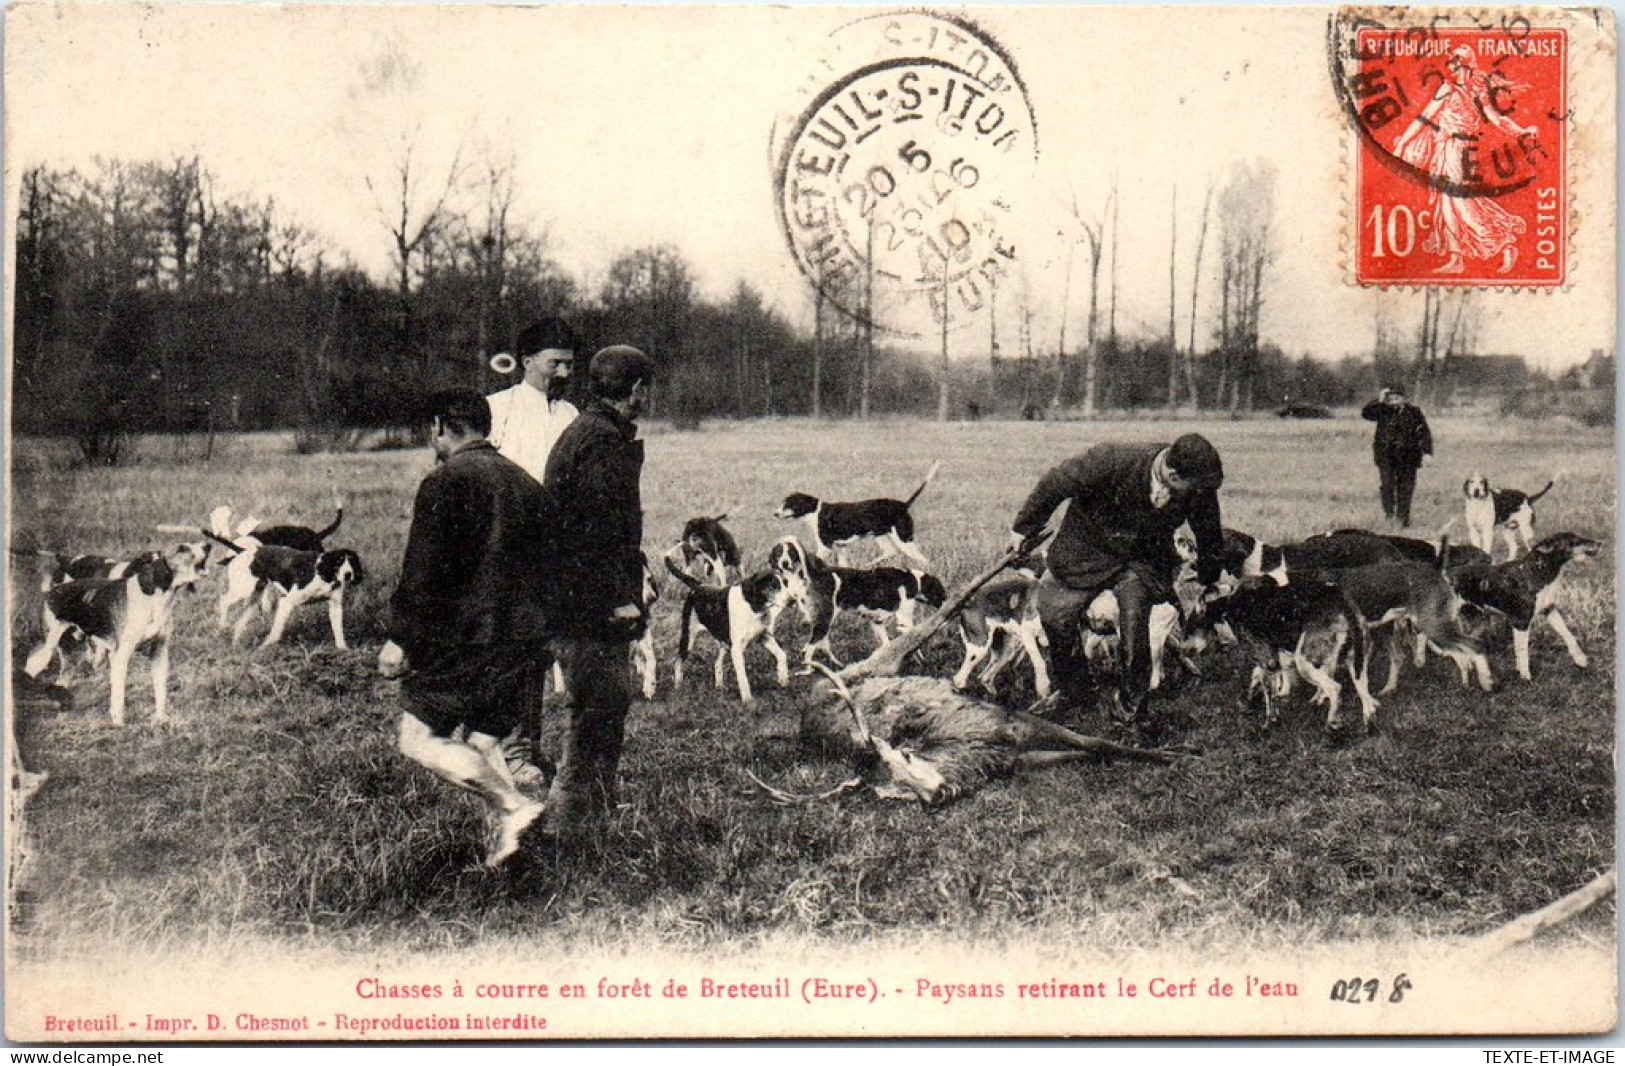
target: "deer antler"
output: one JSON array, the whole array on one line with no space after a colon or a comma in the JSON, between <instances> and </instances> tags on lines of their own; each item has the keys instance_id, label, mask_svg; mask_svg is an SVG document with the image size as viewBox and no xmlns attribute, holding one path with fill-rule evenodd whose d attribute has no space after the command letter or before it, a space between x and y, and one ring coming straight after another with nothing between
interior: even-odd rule
<instances>
[{"instance_id":1,"label":"deer antler","mask_svg":"<svg viewBox=\"0 0 1625 1066\"><path fill-rule=\"evenodd\" d=\"M784 806L802 805L834 799L865 786L861 778L851 778L834 787L823 792L808 794L795 794L779 789L764 782L747 768L744 774L775 803Z\"/></svg>"},{"instance_id":2,"label":"deer antler","mask_svg":"<svg viewBox=\"0 0 1625 1066\"><path fill-rule=\"evenodd\" d=\"M831 683L853 717L860 738L865 745L877 751L875 739L862 712L857 706L849 689L840 676L815 660L808 664L823 674Z\"/></svg>"}]
</instances>

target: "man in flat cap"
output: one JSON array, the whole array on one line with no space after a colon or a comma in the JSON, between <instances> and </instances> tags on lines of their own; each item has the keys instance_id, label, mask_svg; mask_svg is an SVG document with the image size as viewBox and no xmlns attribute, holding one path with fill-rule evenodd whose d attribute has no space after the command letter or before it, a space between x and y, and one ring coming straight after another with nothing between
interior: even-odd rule
<instances>
[{"instance_id":1,"label":"man in flat cap","mask_svg":"<svg viewBox=\"0 0 1625 1066\"><path fill-rule=\"evenodd\" d=\"M488 396L492 417L491 442L501 453L523 467L538 483L542 481L550 452L562 432L578 416L578 409L566 399L570 388L577 340L573 331L561 318L545 318L521 331L514 349L523 377L518 384Z\"/></svg>"},{"instance_id":2,"label":"man in flat cap","mask_svg":"<svg viewBox=\"0 0 1625 1066\"><path fill-rule=\"evenodd\" d=\"M589 401L556 443L545 469L544 490L555 527L550 542L547 591L550 649L563 670L567 689L567 720L558 769L549 793L544 827L552 836L569 837L594 833L614 808L618 794L616 778L630 701L628 643L642 633L647 621L643 600L642 516L640 481L645 446L637 437L636 421L646 405L654 371L652 361L635 347L613 346L597 352L588 368Z\"/></svg>"},{"instance_id":3,"label":"man in flat cap","mask_svg":"<svg viewBox=\"0 0 1625 1066\"><path fill-rule=\"evenodd\" d=\"M1421 409L1409 401L1403 389L1396 386L1382 389L1377 398L1362 408L1362 418L1376 423L1373 441L1373 460L1379 471L1379 492L1385 519L1403 529L1411 525L1411 507L1418 473L1425 456L1432 456L1433 444L1430 428Z\"/></svg>"},{"instance_id":4,"label":"man in flat cap","mask_svg":"<svg viewBox=\"0 0 1625 1066\"><path fill-rule=\"evenodd\" d=\"M1104 591L1114 592L1119 608L1118 688L1112 705L1115 717L1150 737L1153 726L1145 714L1151 673L1149 623L1152 605L1169 598L1181 563L1174 543L1175 530L1188 522L1197 542L1197 579L1209 586L1219 579L1222 533L1217 491L1223 479L1222 463L1214 446L1199 434L1186 434L1171 444L1101 443L1051 469L1039 481L1012 524L1011 546L1022 544L1043 530L1055 510L1066 500L1071 504L1046 553L1047 570L1038 587L1037 604L1050 647L1060 701L1085 708L1094 688L1081 638L1089 604Z\"/></svg>"}]
</instances>

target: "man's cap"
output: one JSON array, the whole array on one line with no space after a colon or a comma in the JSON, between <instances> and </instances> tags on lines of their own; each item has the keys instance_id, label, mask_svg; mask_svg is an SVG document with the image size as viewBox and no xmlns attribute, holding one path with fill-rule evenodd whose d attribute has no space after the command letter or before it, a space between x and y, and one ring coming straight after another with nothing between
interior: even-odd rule
<instances>
[{"instance_id":1,"label":"man's cap","mask_svg":"<svg viewBox=\"0 0 1625 1066\"><path fill-rule=\"evenodd\" d=\"M561 318L549 317L540 320L525 328L519 335L515 345L515 352L521 359L545 350L557 350L573 352L577 346L578 340L574 330Z\"/></svg>"},{"instance_id":2,"label":"man's cap","mask_svg":"<svg viewBox=\"0 0 1625 1066\"><path fill-rule=\"evenodd\" d=\"M1385 391L1391 395L1402 397L1407 397L1406 391L1403 387L1396 385L1388 387Z\"/></svg>"},{"instance_id":3,"label":"man's cap","mask_svg":"<svg viewBox=\"0 0 1625 1066\"><path fill-rule=\"evenodd\" d=\"M1219 453L1205 437L1194 433L1181 436L1169 448L1167 458L1168 467L1198 488L1217 489L1223 481L1223 469Z\"/></svg>"},{"instance_id":4,"label":"man's cap","mask_svg":"<svg viewBox=\"0 0 1625 1066\"><path fill-rule=\"evenodd\" d=\"M490 407L486 397L473 389L454 388L437 392L429 396L424 403L423 418L428 421L438 418L444 420L450 419L488 432L491 425Z\"/></svg>"},{"instance_id":5,"label":"man's cap","mask_svg":"<svg viewBox=\"0 0 1625 1066\"><path fill-rule=\"evenodd\" d=\"M614 345L603 349L594 355L589 366L589 382L594 395L607 400L618 400L628 398L638 380L647 381L653 376L653 363L647 355L637 348L626 345Z\"/></svg>"}]
</instances>

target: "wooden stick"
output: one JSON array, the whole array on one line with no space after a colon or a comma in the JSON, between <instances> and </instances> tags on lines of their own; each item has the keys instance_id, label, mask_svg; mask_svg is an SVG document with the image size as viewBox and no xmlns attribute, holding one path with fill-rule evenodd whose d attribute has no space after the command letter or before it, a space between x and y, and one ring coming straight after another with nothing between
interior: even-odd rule
<instances>
[{"instance_id":1,"label":"wooden stick","mask_svg":"<svg viewBox=\"0 0 1625 1066\"><path fill-rule=\"evenodd\" d=\"M966 602L982 587L1013 563L1031 553L1045 537L1047 533L1026 540L1022 545L1007 550L1003 556L947 600L939 610L896 639L879 648L866 659L842 668L839 676L848 681L874 676L894 676L900 673L903 663L961 610Z\"/></svg>"},{"instance_id":2,"label":"wooden stick","mask_svg":"<svg viewBox=\"0 0 1625 1066\"><path fill-rule=\"evenodd\" d=\"M1587 884L1541 909L1518 918L1479 938L1474 943L1475 949L1485 955L1493 955L1532 938L1543 930L1554 927L1573 918L1615 893L1617 888L1617 872L1611 869L1599 875Z\"/></svg>"}]
</instances>

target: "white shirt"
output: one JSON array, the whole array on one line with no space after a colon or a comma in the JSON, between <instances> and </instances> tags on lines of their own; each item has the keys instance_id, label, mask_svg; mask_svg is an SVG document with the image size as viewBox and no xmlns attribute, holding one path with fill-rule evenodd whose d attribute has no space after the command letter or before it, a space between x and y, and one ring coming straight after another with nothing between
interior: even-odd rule
<instances>
[{"instance_id":1,"label":"white shirt","mask_svg":"<svg viewBox=\"0 0 1625 1066\"><path fill-rule=\"evenodd\" d=\"M539 483L543 481L548 457L559 436L578 414L577 408L567 401L549 401L543 392L522 381L516 385L487 397L492 417L492 427L489 439L499 452L522 467Z\"/></svg>"}]
</instances>

